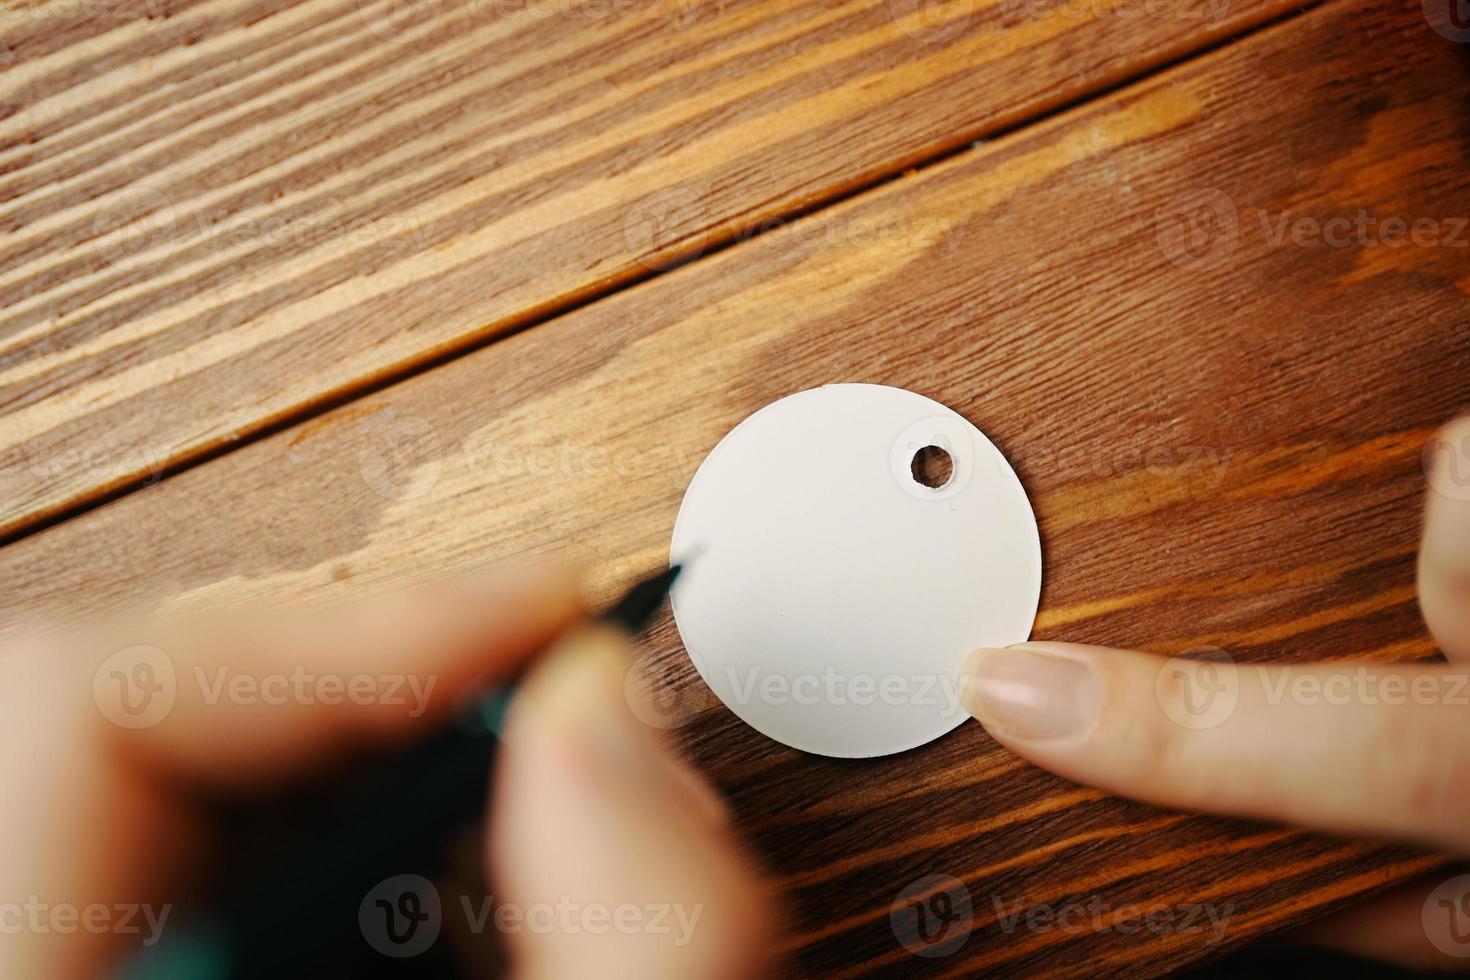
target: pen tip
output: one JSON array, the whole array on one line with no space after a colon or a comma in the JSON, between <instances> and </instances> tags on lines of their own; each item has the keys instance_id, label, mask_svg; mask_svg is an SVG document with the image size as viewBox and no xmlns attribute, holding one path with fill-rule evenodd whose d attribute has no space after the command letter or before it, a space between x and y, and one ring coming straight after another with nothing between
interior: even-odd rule
<instances>
[{"instance_id":1,"label":"pen tip","mask_svg":"<svg viewBox=\"0 0 1470 980\"><path fill-rule=\"evenodd\" d=\"M666 569L635 584L600 618L618 625L631 634L636 634L646 627L660 609L674 582L682 570L683 564L673 564Z\"/></svg>"}]
</instances>

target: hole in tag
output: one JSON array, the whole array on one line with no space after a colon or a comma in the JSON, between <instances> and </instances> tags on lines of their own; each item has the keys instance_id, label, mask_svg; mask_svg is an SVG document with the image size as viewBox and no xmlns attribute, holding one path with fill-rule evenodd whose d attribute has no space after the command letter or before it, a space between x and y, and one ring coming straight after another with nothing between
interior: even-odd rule
<instances>
[{"instance_id":1,"label":"hole in tag","mask_svg":"<svg viewBox=\"0 0 1470 980\"><path fill-rule=\"evenodd\" d=\"M947 450L930 444L918 450L913 456L910 467L913 478L916 482L928 488L938 490L945 486L952 477L954 468L953 461Z\"/></svg>"}]
</instances>

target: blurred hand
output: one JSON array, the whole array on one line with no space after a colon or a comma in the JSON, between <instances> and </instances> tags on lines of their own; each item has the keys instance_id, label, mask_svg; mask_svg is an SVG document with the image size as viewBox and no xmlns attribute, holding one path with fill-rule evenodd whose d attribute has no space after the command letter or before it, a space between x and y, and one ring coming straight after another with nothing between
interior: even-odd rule
<instances>
[{"instance_id":1,"label":"blurred hand","mask_svg":"<svg viewBox=\"0 0 1470 980\"><path fill-rule=\"evenodd\" d=\"M1470 418L1443 429L1437 440L1418 568L1419 603L1427 625L1450 662L1436 665L1330 664L1270 666L1175 658L1077 644L1030 642L1006 649L976 651L967 665L964 686L967 707L993 737L1021 756L1064 777L1116 793L1176 808L1289 822L1337 833L1402 839L1470 855L1470 580ZM1470 933L1436 933L1420 920L1432 892L1448 873L1404 886L1312 927L1302 937L1354 953L1416 966L1470 966ZM1470 928L1470 896L1441 895L1454 922Z\"/></svg>"},{"instance_id":2,"label":"blurred hand","mask_svg":"<svg viewBox=\"0 0 1470 980\"><path fill-rule=\"evenodd\" d=\"M105 976L152 931L167 930L171 898L203 879L217 839L204 800L247 797L301 782L354 750L402 742L446 722L461 697L512 670L582 613L573 580L553 570L515 569L328 612L288 611L156 624L113 634L78 637L11 654L0 661L0 768L7 792L0 830L0 977ZM507 936L516 976L747 977L761 971L770 922L758 875L731 834L721 801L653 730L634 720L623 693L627 665L609 638L595 649L569 649L534 666L508 718L486 848L497 905L607 908L611 924L620 906L671 906L668 929L586 931L552 917L549 931L520 928Z\"/></svg>"}]
</instances>

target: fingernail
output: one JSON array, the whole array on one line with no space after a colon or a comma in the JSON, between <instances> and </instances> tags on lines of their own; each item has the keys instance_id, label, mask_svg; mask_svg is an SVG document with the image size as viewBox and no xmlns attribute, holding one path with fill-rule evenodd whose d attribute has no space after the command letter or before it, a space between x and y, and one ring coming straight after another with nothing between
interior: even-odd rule
<instances>
[{"instance_id":1,"label":"fingernail","mask_svg":"<svg viewBox=\"0 0 1470 980\"><path fill-rule=\"evenodd\" d=\"M1080 735L1091 726L1098 713L1099 687L1093 671L1088 663L1023 647L983 649L972 652L965 665L962 699L967 710L992 732L1026 740L1051 740Z\"/></svg>"}]
</instances>

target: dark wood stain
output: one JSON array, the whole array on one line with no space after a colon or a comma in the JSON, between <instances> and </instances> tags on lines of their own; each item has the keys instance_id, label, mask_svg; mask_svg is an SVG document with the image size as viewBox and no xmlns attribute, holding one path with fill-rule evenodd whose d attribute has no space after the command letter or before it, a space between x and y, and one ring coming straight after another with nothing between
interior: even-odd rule
<instances>
[{"instance_id":1,"label":"dark wood stain","mask_svg":"<svg viewBox=\"0 0 1470 980\"><path fill-rule=\"evenodd\" d=\"M1212 645L1243 661L1428 659L1437 654L1419 619L1413 591L1424 444L1438 424L1470 405L1470 247L1302 246L1272 236L1281 218L1470 216L1470 177L1464 172L1466 53L1432 35L1415 6L1333 3L640 283L0 548L5 627L29 614L106 615L131 607L175 609L248 599L328 598L502 558L569 551L593 562L599 595L663 556L682 492L702 456L738 421L775 397L829 381L872 381L913 388L949 404L983 428L1011 458L1038 512L1047 563L1036 635L1176 653ZM1152 975L1220 954L1441 863L1440 857L1247 822L1168 812L1079 787L1020 763L972 723L913 753L863 762L812 758L771 743L736 720L703 688L667 619L652 630L641 658L680 707L677 737L723 790L788 899L791 972L797 976ZM530 244L454 263L173 380L161 377L119 401L10 442L20 523L103 483L35 464L70 447L143 445L164 460L394 366L619 281L621 263L659 258L626 247L623 200L547 223ZM680 230L699 252L721 224L758 225L793 200L808 202L912 148L894 137L860 160L837 129L876 136L838 112L810 130L684 175L708 209ZM652 127L626 145L588 145L586 166L558 157L578 141L498 133L548 157L544 186L510 183L475 201L450 239L660 152L695 135L743 125L711 74L685 129ZM333 254L305 284L270 285L230 307L189 291L230 282L216 271L150 292L145 308L187 312L186 331L101 354L75 377L112 375L359 268L389 271L364 249ZM999 913L1029 904L1096 901L1111 906L1209 902L1231 911L1226 934L1015 930ZM975 929L961 951L929 961L909 954L889 929L889 902L927 873L960 878L975 898ZM1237 221L1228 255L1181 251L1164 226L1205 190L1224 194ZM933 87L863 110L897 128L896 107L952 128L960 91L933 107ZM684 56L633 25L621 36L653 71ZM771 3L725 43L806 17L810 8ZM865 71L831 62L832 79L882 77L898 55L881 47ZM1081 33L1045 48L1062 67L1083 56L1063 44L1102 43ZM450 167L391 205L399 208L461 175ZM993 120L1032 96L1010 89L985 105ZM238 253L248 279L290 258ZM526 126L546 101L531 91L509 113ZM20 405L32 384L0 374L0 392ZM476 135L456 129L439 146L475 153ZM795 74L800 91L825 91L820 69ZM168 271L167 261L132 280L145 288ZM478 294L488 281L505 297L501 307ZM449 156L414 145L435 168ZM88 338L116 328L100 317ZM752 71L777 70L769 52Z\"/></svg>"}]
</instances>

